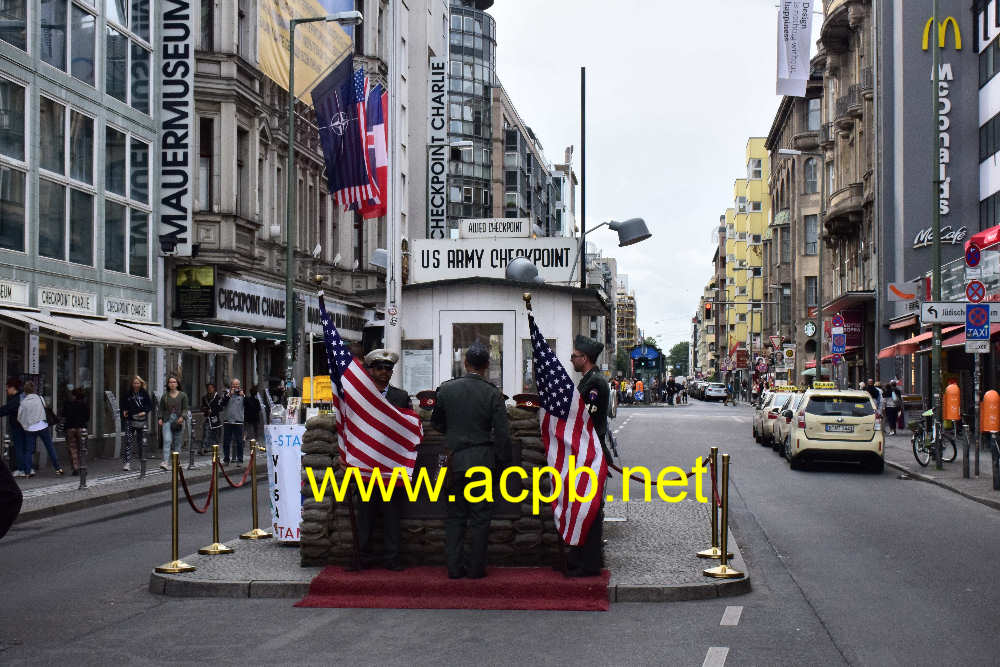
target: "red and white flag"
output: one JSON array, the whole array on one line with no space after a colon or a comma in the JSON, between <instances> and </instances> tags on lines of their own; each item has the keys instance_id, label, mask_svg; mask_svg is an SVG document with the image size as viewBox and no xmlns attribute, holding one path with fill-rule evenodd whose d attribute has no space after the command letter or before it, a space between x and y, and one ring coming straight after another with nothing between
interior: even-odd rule
<instances>
[{"instance_id":1,"label":"red and white flag","mask_svg":"<svg viewBox=\"0 0 1000 667\"><path fill-rule=\"evenodd\" d=\"M359 210L364 219L378 218L386 214L388 178L388 95L384 91L381 84L377 84L369 94L366 109L367 136L366 140L372 187L378 194L376 198L371 199Z\"/></svg>"},{"instance_id":2,"label":"red and white flag","mask_svg":"<svg viewBox=\"0 0 1000 667\"><path fill-rule=\"evenodd\" d=\"M345 466L358 468L363 478L368 479L374 469L378 469L384 479L390 480L393 468L404 468L408 477L412 474L417 455L417 448L423 437L422 422L413 410L402 410L391 404L377 388L359 360L353 356L339 335L321 297L319 301L328 366L333 387L333 405L337 412L339 442L341 459Z\"/></svg>"},{"instance_id":3,"label":"red and white flag","mask_svg":"<svg viewBox=\"0 0 1000 667\"><path fill-rule=\"evenodd\" d=\"M588 410L574 384L538 329L533 317L528 314L533 352L534 375L542 408L540 429L548 464L559 472L562 482L562 493L553 501L554 521L565 543L575 547L585 541L591 525L599 513L607 474L607 467L600 441L594 430ZM576 468L586 467L594 471L595 475L580 474L574 484L569 468L569 456L574 456ZM590 498L590 500L570 500L571 484L575 489L577 498Z\"/></svg>"}]
</instances>

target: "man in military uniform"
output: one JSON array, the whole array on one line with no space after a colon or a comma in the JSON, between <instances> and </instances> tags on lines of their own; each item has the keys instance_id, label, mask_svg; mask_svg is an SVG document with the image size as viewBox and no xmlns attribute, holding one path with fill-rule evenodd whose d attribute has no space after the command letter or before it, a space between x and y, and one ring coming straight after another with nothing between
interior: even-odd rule
<instances>
[{"instance_id":1,"label":"man in military uniform","mask_svg":"<svg viewBox=\"0 0 1000 667\"><path fill-rule=\"evenodd\" d=\"M432 414L431 423L446 436L446 446L450 453L448 491L455 499L448 502L445 525L448 574L450 578L481 578L485 576L488 533L493 511L492 501L469 502L465 497L465 489L470 482L479 481L479 476L466 477L466 471L479 465L492 470L509 462L511 457L508 421L503 397L498 388L485 378L489 364L489 350L477 341L465 353L465 376L442 383L437 392L437 401ZM470 538L470 551L466 555L464 545L467 531Z\"/></svg>"},{"instance_id":2,"label":"man in military uniform","mask_svg":"<svg viewBox=\"0 0 1000 667\"><path fill-rule=\"evenodd\" d=\"M382 515L384 547L383 562L386 569L397 571L403 570L399 556L401 531L400 523L403 499L401 493L394 493L390 501L385 501L376 490L369 501L362 501L359 494L355 496L357 512L357 528L362 568L372 566L376 560L372 550L371 540L377 513ZM377 349L368 353L364 358L365 366L375 386L392 405L400 409L408 410L412 409L410 398L407 392L389 384L399 355L384 349Z\"/></svg>"},{"instance_id":3,"label":"man in military uniform","mask_svg":"<svg viewBox=\"0 0 1000 667\"><path fill-rule=\"evenodd\" d=\"M578 385L578 390L590 414L594 430L600 441L605 459L609 464L613 461L607 445L608 411L610 396L610 387L606 379L597 369L596 362L604 347L602 343L578 334L575 340L571 360L575 371L584 374ZM566 575L572 577L601 575L602 566L603 526L603 490L599 494L601 501L601 508L591 526L586 539L581 545L569 547L567 551L567 566Z\"/></svg>"}]
</instances>

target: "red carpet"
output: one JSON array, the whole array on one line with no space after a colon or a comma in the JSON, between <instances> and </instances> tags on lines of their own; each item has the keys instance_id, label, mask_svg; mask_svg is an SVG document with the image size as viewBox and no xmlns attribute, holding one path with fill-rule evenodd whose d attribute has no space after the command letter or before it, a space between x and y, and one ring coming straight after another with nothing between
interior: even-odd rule
<instances>
[{"instance_id":1,"label":"red carpet","mask_svg":"<svg viewBox=\"0 0 1000 667\"><path fill-rule=\"evenodd\" d=\"M599 577L569 578L550 568L491 567L484 579L448 579L445 567L413 567L400 572L377 569L346 573L343 568L328 566L313 580L307 596L294 606L301 607L332 608L441 609L608 611L609 605L607 589L610 575L606 569Z\"/></svg>"}]
</instances>

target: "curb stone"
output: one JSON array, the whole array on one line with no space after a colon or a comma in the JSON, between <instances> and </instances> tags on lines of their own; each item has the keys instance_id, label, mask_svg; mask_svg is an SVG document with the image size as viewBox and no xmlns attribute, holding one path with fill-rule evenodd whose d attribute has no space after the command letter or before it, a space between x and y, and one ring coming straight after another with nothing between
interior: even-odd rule
<instances>
[{"instance_id":1,"label":"curb stone","mask_svg":"<svg viewBox=\"0 0 1000 667\"><path fill-rule=\"evenodd\" d=\"M994 500L971 494L956 487L943 480L917 472L901 464L893 462L888 459L884 459L886 465L896 470L904 473L916 480L929 483L957 494L965 498L996 510L1000 510L1000 500Z\"/></svg>"}]
</instances>

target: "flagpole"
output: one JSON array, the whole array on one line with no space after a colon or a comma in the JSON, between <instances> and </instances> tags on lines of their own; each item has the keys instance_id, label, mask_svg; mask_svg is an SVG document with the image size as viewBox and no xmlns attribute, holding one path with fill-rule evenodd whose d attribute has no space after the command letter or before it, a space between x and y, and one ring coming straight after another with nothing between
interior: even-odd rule
<instances>
[{"instance_id":1,"label":"flagpole","mask_svg":"<svg viewBox=\"0 0 1000 667\"><path fill-rule=\"evenodd\" d=\"M383 119L389 126L389 144L387 152L387 160L386 243L387 255L385 320L383 346L389 351L401 355L401 296L402 282L401 278L402 252L401 240L407 231L400 229L401 213L401 203L397 186L398 172L396 168L398 155L398 126L393 115L398 107L399 57L398 8L396 2L390 2L390 38L388 83L389 107L387 117Z\"/></svg>"}]
</instances>

